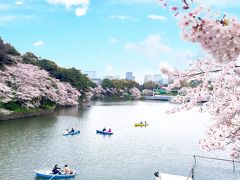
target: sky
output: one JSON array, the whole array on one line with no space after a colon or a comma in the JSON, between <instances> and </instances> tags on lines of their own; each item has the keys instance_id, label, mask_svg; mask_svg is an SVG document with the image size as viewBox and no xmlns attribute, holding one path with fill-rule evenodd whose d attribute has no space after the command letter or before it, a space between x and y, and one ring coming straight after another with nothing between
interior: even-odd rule
<instances>
[{"instance_id":1,"label":"sky","mask_svg":"<svg viewBox=\"0 0 240 180\"><path fill-rule=\"evenodd\" d=\"M99 78L106 76L119 76L125 79L125 73L130 71L135 75L138 82L143 83L144 75L151 74L159 74L161 66L168 66L177 68L181 70L186 69L190 61L200 58L204 53L198 45L184 41L181 37L177 19L166 9L162 8L156 0L0 0L0 36L7 42L11 43L20 53L31 52L42 58L53 60L60 66L68 68L73 67L77 68L83 71L96 71ZM232 0L197 0L205 5L207 4L216 10L240 17L240 0Z\"/></svg>"}]
</instances>

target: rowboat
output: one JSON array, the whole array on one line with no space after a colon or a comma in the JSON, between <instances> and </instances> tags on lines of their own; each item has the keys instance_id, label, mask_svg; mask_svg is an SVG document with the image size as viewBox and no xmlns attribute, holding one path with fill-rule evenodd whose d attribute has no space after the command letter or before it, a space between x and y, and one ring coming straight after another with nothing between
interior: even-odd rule
<instances>
[{"instance_id":1,"label":"rowboat","mask_svg":"<svg viewBox=\"0 0 240 180\"><path fill-rule=\"evenodd\" d=\"M80 134L80 130L76 131L67 133L63 133L64 136L73 135Z\"/></svg>"},{"instance_id":2,"label":"rowboat","mask_svg":"<svg viewBox=\"0 0 240 180\"><path fill-rule=\"evenodd\" d=\"M35 169L36 177L39 177L51 179L60 179L69 178L73 178L75 175L75 171L74 169L72 174L52 174L52 171L47 170L49 171L38 170L40 171L36 170Z\"/></svg>"},{"instance_id":3,"label":"rowboat","mask_svg":"<svg viewBox=\"0 0 240 180\"><path fill-rule=\"evenodd\" d=\"M140 127L144 126L148 126L150 124L140 123L135 123L134 126L142 126Z\"/></svg>"},{"instance_id":4,"label":"rowboat","mask_svg":"<svg viewBox=\"0 0 240 180\"><path fill-rule=\"evenodd\" d=\"M111 132L99 130L96 130L96 134L97 133L105 135L112 135L114 133Z\"/></svg>"}]
</instances>

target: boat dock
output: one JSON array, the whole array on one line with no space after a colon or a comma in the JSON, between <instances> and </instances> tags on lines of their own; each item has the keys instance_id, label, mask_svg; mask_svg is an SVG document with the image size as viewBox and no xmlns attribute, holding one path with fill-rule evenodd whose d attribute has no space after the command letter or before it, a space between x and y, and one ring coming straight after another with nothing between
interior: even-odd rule
<instances>
[{"instance_id":1,"label":"boat dock","mask_svg":"<svg viewBox=\"0 0 240 180\"><path fill-rule=\"evenodd\" d=\"M162 95L157 95L153 96L144 96L144 99L147 100L155 100L166 101L170 101L173 97L174 96Z\"/></svg>"},{"instance_id":2,"label":"boat dock","mask_svg":"<svg viewBox=\"0 0 240 180\"><path fill-rule=\"evenodd\" d=\"M159 173L160 177L158 178L161 180L194 180L192 178L183 176L171 175L172 174Z\"/></svg>"},{"instance_id":3,"label":"boat dock","mask_svg":"<svg viewBox=\"0 0 240 180\"><path fill-rule=\"evenodd\" d=\"M234 173L236 168L235 166L237 165L235 165L236 163L240 164L240 161L235 160L225 159L209 157L204 156L194 155L193 158L194 156L194 161L193 166L190 171L188 176L181 176L169 174L156 172L153 174L156 176L156 180L194 180L195 178L195 170L197 163L197 158L207 159L212 160L223 161L232 163L233 171Z\"/></svg>"}]
</instances>

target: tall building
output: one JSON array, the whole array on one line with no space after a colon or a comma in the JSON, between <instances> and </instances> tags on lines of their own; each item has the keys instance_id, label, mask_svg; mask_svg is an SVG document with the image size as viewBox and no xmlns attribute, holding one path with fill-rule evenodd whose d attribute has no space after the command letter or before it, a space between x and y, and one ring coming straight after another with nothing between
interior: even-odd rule
<instances>
[{"instance_id":1,"label":"tall building","mask_svg":"<svg viewBox=\"0 0 240 180\"><path fill-rule=\"evenodd\" d=\"M96 77L96 71L84 71L84 75L85 74L91 79L95 79Z\"/></svg>"},{"instance_id":2,"label":"tall building","mask_svg":"<svg viewBox=\"0 0 240 180\"><path fill-rule=\"evenodd\" d=\"M84 71L84 75L85 73L89 79L90 78L98 87L101 83L101 79L96 77L96 71Z\"/></svg>"},{"instance_id":3,"label":"tall building","mask_svg":"<svg viewBox=\"0 0 240 180\"><path fill-rule=\"evenodd\" d=\"M129 80L135 81L135 75L134 77L132 72L126 72L126 78L124 79Z\"/></svg>"},{"instance_id":4,"label":"tall building","mask_svg":"<svg viewBox=\"0 0 240 180\"><path fill-rule=\"evenodd\" d=\"M144 78L144 83L147 82L153 81L153 76L151 75L145 75Z\"/></svg>"},{"instance_id":5,"label":"tall building","mask_svg":"<svg viewBox=\"0 0 240 180\"><path fill-rule=\"evenodd\" d=\"M160 74L154 74L153 79L154 82L160 84L162 84L162 75Z\"/></svg>"},{"instance_id":6,"label":"tall building","mask_svg":"<svg viewBox=\"0 0 240 180\"><path fill-rule=\"evenodd\" d=\"M102 85L101 84L101 79L99 78L93 78L92 81L98 86Z\"/></svg>"},{"instance_id":7,"label":"tall building","mask_svg":"<svg viewBox=\"0 0 240 180\"><path fill-rule=\"evenodd\" d=\"M168 76L168 84L174 83L173 82L173 76Z\"/></svg>"}]
</instances>

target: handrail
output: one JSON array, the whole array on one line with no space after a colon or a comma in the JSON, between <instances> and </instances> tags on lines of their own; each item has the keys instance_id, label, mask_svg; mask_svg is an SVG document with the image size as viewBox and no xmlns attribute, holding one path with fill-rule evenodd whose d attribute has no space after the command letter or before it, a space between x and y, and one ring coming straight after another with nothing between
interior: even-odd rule
<instances>
[{"instance_id":1,"label":"handrail","mask_svg":"<svg viewBox=\"0 0 240 180\"><path fill-rule=\"evenodd\" d=\"M224 161L233 162L240 163L240 161L238 161L227 159L216 158L203 156L195 155L193 156L195 157L208 159L219 160Z\"/></svg>"},{"instance_id":2,"label":"handrail","mask_svg":"<svg viewBox=\"0 0 240 180\"><path fill-rule=\"evenodd\" d=\"M191 176L193 180L194 180L194 170L196 166L196 158L194 155L194 162L193 166L190 171L188 177L187 175L187 180L188 180Z\"/></svg>"},{"instance_id":3,"label":"handrail","mask_svg":"<svg viewBox=\"0 0 240 180\"><path fill-rule=\"evenodd\" d=\"M238 161L227 159L217 158L209 157L205 156L193 155L194 159L194 163L193 166L190 171L189 175L187 176L187 180L188 180L191 176L193 180L194 180L194 170L196 166L196 158L200 158L209 159L222 161L231 162L233 163L233 171L235 171L235 163L240 163L240 161Z\"/></svg>"}]
</instances>

